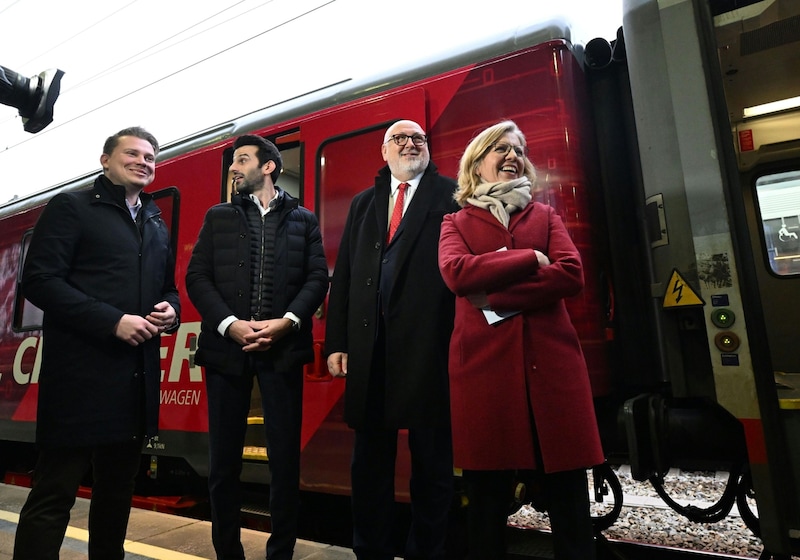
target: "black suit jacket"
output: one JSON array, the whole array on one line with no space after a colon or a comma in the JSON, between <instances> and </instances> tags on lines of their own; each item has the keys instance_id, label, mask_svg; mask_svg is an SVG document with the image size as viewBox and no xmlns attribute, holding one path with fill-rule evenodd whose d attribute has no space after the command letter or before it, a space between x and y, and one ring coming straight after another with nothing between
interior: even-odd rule
<instances>
[{"instance_id":1,"label":"black suit jacket","mask_svg":"<svg viewBox=\"0 0 800 560\"><path fill-rule=\"evenodd\" d=\"M454 180L439 175L432 162L426 170L403 219L400 232L388 252L386 245L390 175L388 167L381 168L373 186L354 197L348 214L331 285L326 331L325 355L345 351L348 355L348 370L345 400L345 420L352 427L358 429L366 427L367 392L379 321L383 321L386 336L385 359L386 382L384 424L391 428L406 428L426 426L449 418L448 376L447 365L449 340L453 325L454 297L443 282L438 267L438 240L443 216L459 209L453 198L456 185ZM379 287L390 283L390 294L386 297ZM390 277L381 279L382 272Z\"/></svg>"}]
</instances>

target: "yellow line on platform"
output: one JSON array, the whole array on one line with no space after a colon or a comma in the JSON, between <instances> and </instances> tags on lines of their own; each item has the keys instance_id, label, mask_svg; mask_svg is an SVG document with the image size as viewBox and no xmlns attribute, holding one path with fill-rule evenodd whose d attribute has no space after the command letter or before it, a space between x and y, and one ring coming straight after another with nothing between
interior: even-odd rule
<instances>
[{"instance_id":1,"label":"yellow line on platform","mask_svg":"<svg viewBox=\"0 0 800 560\"><path fill-rule=\"evenodd\" d=\"M205 558L179 552L170 550L139 542L135 542L126 540L124 549L128 552L144 556L154 559L163 560L209 560Z\"/></svg>"},{"instance_id":2,"label":"yellow line on platform","mask_svg":"<svg viewBox=\"0 0 800 560\"><path fill-rule=\"evenodd\" d=\"M156 560L208 560L208 559L163 548L139 542L126 540L124 544L125 551L130 553L135 554ZM70 538L88 543L88 531L84 529L69 526L66 531L65 537ZM6 511L0 510L0 520L16 523L19 521L19 515L15 513Z\"/></svg>"}]
</instances>

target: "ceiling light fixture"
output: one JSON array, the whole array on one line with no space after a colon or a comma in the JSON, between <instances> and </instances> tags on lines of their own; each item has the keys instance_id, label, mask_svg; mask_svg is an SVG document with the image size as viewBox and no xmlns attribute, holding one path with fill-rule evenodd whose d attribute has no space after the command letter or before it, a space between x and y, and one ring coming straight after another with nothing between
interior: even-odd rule
<instances>
[{"instance_id":1,"label":"ceiling light fixture","mask_svg":"<svg viewBox=\"0 0 800 560\"><path fill-rule=\"evenodd\" d=\"M800 107L800 96L763 104L750 107L744 108L743 113L743 118L748 118L795 108Z\"/></svg>"}]
</instances>

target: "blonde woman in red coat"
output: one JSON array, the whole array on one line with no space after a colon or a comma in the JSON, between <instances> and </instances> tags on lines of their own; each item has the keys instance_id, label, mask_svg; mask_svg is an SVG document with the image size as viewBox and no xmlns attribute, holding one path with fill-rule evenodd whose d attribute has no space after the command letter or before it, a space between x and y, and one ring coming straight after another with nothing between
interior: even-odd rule
<instances>
[{"instance_id":1,"label":"blonde woman in red coat","mask_svg":"<svg viewBox=\"0 0 800 560\"><path fill-rule=\"evenodd\" d=\"M555 559L595 559L585 468L604 462L594 410L588 373L577 335L568 315L564 298L576 295L583 287L581 258L555 209L531 200L531 185L536 176L528 157L524 135L512 121L505 121L486 129L471 141L461 159L456 199L463 209L445 217L441 227L438 262L446 285L457 295L455 325L450 345L449 365L453 441L455 466L462 468L468 499L469 559L505 558L505 530L515 469L531 469L542 473L542 486L554 534Z\"/></svg>"}]
</instances>

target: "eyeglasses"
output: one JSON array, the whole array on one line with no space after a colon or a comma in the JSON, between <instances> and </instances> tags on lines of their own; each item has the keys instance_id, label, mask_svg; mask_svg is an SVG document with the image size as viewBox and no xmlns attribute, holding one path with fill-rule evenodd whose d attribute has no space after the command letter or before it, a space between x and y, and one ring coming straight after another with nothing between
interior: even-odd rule
<instances>
[{"instance_id":1,"label":"eyeglasses","mask_svg":"<svg viewBox=\"0 0 800 560\"><path fill-rule=\"evenodd\" d=\"M516 146L505 143L496 143L491 146L491 150L495 153L501 156L505 156L513 149L517 157L521 158L527 155L527 147L523 146Z\"/></svg>"},{"instance_id":2,"label":"eyeglasses","mask_svg":"<svg viewBox=\"0 0 800 560\"><path fill-rule=\"evenodd\" d=\"M426 135L416 134L411 136L404 134L397 134L390 136L390 140L392 140L399 146L405 146L409 138L410 138L414 146L421 147L426 143L427 139Z\"/></svg>"}]
</instances>

